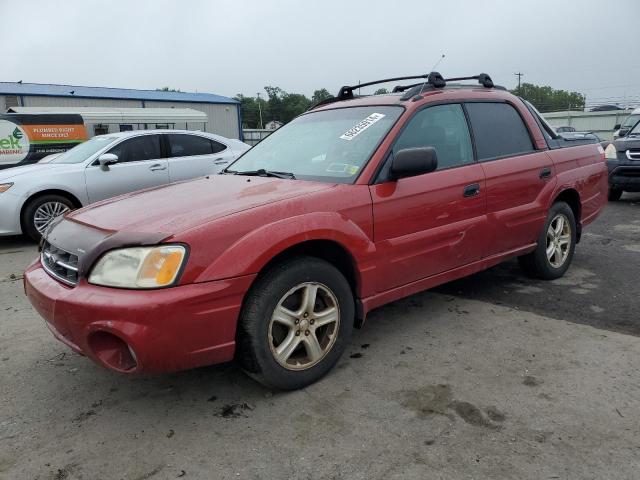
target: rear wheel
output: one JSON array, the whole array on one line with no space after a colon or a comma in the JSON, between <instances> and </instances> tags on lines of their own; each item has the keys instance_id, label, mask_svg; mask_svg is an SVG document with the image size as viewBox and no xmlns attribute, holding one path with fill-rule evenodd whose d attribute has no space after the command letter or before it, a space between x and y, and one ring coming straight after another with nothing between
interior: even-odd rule
<instances>
[{"instance_id":1,"label":"rear wheel","mask_svg":"<svg viewBox=\"0 0 640 480\"><path fill-rule=\"evenodd\" d=\"M617 188L609 187L608 198L609 201L619 201L623 193L623 190Z\"/></svg>"},{"instance_id":2,"label":"rear wheel","mask_svg":"<svg viewBox=\"0 0 640 480\"><path fill-rule=\"evenodd\" d=\"M275 265L262 275L249 292L243 308L239 324L237 357L246 372L261 383L269 387L284 390L291 390L301 388L320 379L334 366L349 343L354 321L354 301L350 286L339 270L327 262L313 257L297 257Z\"/></svg>"},{"instance_id":3,"label":"rear wheel","mask_svg":"<svg viewBox=\"0 0 640 480\"><path fill-rule=\"evenodd\" d=\"M540 235L536 249L531 253L518 258L520 265L527 274L534 277L544 279L555 279L561 277L569 267L574 253L576 241L576 222L572 209L564 202L557 202L550 209L543 229Z\"/></svg>"},{"instance_id":4,"label":"rear wheel","mask_svg":"<svg viewBox=\"0 0 640 480\"><path fill-rule=\"evenodd\" d=\"M63 196L55 194L47 194L35 198L29 201L23 211L21 220L24 232L35 241L39 241L49 225L55 218L75 208L71 200Z\"/></svg>"}]
</instances>

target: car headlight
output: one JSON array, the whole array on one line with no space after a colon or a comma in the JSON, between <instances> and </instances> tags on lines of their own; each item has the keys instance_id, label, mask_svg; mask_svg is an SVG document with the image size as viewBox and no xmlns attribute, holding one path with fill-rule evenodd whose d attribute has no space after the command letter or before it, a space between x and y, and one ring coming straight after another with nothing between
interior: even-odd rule
<instances>
[{"instance_id":1,"label":"car headlight","mask_svg":"<svg viewBox=\"0 0 640 480\"><path fill-rule=\"evenodd\" d=\"M605 158L610 160L617 159L617 150L614 144L612 143L606 147L605 152Z\"/></svg>"},{"instance_id":2,"label":"car headlight","mask_svg":"<svg viewBox=\"0 0 640 480\"><path fill-rule=\"evenodd\" d=\"M0 193L2 193L6 191L14 185L13 183L3 183L5 184L0 184Z\"/></svg>"},{"instance_id":3,"label":"car headlight","mask_svg":"<svg viewBox=\"0 0 640 480\"><path fill-rule=\"evenodd\" d=\"M172 285L177 279L186 256L186 247L179 245L163 245L155 247L134 247L118 249L107 252L94 266L89 276L89 283L105 286L140 289L160 288Z\"/></svg>"}]
</instances>

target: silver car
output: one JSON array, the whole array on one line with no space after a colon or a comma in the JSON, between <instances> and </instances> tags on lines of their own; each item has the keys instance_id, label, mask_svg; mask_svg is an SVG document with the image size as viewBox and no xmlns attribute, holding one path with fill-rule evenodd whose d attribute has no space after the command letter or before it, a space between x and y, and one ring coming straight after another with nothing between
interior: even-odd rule
<instances>
[{"instance_id":1,"label":"silver car","mask_svg":"<svg viewBox=\"0 0 640 480\"><path fill-rule=\"evenodd\" d=\"M25 233L37 241L53 219L67 211L118 195L145 188L217 173L251 147L243 142L207 133L175 130L142 130L97 136L56 157L49 162L11 168L0 171L0 236Z\"/></svg>"}]
</instances>

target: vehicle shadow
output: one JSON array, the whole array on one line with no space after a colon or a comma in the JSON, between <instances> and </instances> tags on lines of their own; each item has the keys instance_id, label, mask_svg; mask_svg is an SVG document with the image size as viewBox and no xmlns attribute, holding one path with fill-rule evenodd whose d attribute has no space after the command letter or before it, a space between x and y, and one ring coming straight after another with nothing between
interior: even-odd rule
<instances>
[{"instance_id":1,"label":"vehicle shadow","mask_svg":"<svg viewBox=\"0 0 640 480\"><path fill-rule=\"evenodd\" d=\"M4 250L12 250L17 248L33 246L37 246L37 242L28 237L24 235L14 235L10 236L6 236L0 237L0 252Z\"/></svg>"}]
</instances>

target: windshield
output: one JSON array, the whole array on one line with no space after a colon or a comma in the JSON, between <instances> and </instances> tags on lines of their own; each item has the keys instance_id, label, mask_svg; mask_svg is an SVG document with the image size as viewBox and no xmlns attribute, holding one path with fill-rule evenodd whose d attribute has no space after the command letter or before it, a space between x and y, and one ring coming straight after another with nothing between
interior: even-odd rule
<instances>
[{"instance_id":1,"label":"windshield","mask_svg":"<svg viewBox=\"0 0 640 480\"><path fill-rule=\"evenodd\" d=\"M107 137L99 136L91 139L78 145L54 158L50 163L62 163L66 164L81 163L88 159L89 157L116 140L116 137Z\"/></svg>"},{"instance_id":2,"label":"windshield","mask_svg":"<svg viewBox=\"0 0 640 480\"><path fill-rule=\"evenodd\" d=\"M637 122L630 132L629 135L640 135L640 117L637 121Z\"/></svg>"},{"instance_id":3,"label":"windshield","mask_svg":"<svg viewBox=\"0 0 640 480\"><path fill-rule=\"evenodd\" d=\"M629 116L628 116L623 123L621 128L630 128L634 126L639 120L640 122L640 114L634 114Z\"/></svg>"},{"instance_id":4,"label":"windshield","mask_svg":"<svg viewBox=\"0 0 640 480\"><path fill-rule=\"evenodd\" d=\"M227 169L227 173L247 172L260 170L291 173L298 179L326 181L341 183L353 183L373 153L403 111L403 107L389 106L368 106L327 110L302 115L269 136L248 151Z\"/></svg>"}]
</instances>

